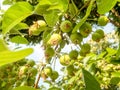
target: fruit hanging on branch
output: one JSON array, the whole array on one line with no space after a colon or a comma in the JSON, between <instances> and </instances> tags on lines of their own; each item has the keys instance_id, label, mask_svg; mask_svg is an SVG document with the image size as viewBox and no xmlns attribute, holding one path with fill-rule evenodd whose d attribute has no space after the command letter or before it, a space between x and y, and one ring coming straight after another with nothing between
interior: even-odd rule
<instances>
[{"instance_id":1,"label":"fruit hanging on branch","mask_svg":"<svg viewBox=\"0 0 120 90\"><path fill-rule=\"evenodd\" d=\"M107 25L108 21L109 23L109 18L108 20L107 16L100 16L98 19L98 25L103 26Z\"/></svg>"},{"instance_id":2,"label":"fruit hanging on branch","mask_svg":"<svg viewBox=\"0 0 120 90\"><path fill-rule=\"evenodd\" d=\"M66 21L61 22L60 27L61 31L66 33L71 31L72 29L72 23L68 20L64 20Z\"/></svg>"},{"instance_id":3,"label":"fruit hanging on branch","mask_svg":"<svg viewBox=\"0 0 120 90\"><path fill-rule=\"evenodd\" d=\"M81 35L84 37L87 37L92 31L92 26L87 22L85 22L80 28L79 30Z\"/></svg>"},{"instance_id":4,"label":"fruit hanging on branch","mask_svg":"<svg viewBox=\"0 0 120 90\"><path fill-rule=\"evenodd\" d=\"M52 34L50 38L47 43L47 44L52 46L57 45L61 42L62 38L60 34L55 33L53 34Z\"/></svg>"}]
</instances>

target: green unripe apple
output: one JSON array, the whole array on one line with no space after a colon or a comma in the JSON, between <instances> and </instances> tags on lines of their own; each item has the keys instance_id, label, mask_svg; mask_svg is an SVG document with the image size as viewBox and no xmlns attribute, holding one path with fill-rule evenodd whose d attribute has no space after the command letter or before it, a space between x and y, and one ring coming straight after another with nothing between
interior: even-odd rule
<instances>
[{"instance_id":1,"label":"green unripe apple","mask_svg":"<svg viewBox=\"0 0 120 90\"><path fill-rule=\"evenodd\" d=\"M71 59L77 59L78 55L78 51L77 50L74 50L70 51L69 55Z\"/></svg>"},{"instance_id":2,"label":"green unripe apple","mask_svg":"<svg viewBox=\"0 0 120 90\"><path fill-rule=\"evenodd\" d=\"M82 52L89 53L91 48L90 44L86 43L82 45L81 48Z\"/></svg>"},{"instance_id":3,"label":"green unripe apple","mask_svg":"<svg viewBox=\"0 0 120 90\"><path fill-rule=\"evenodd\" d=\"M79 33L72 33L70 36L70 40L75 44L80 44L83 39L82 35Z\"/></svg>"},{"instance_id":4,"label":"green unripe apple","mask_svg":"<svg viewBox=\"0 0 120 90\"><path fill-rule=\"evenodd\" d=\"M62 39L61 35L56 33L54 33L54 35L53 33L47 43L48 45L52 45L53 46L59 44Z\"/></svg>"},{"instance_id":5,"label":"green unripe apple","mask_svg":"<svg viewBox=\"0 0 120 90\"><path fill-rule=\"evenodd\" d=\"M98 19L98 24L101 26L105 26L109 21L109 19L105 16L100 16Z\"/></svg>"},{"instance_id":6,"label":"green unripe apple","mask_svg":"<svg viewBox=\"0 0 120 90\"><path fill-rule=\"evenodd\" d=\"M101 36L101 38L104 38L104 31L101 29L97 29L95 32L99 33Z\"/></svg>"},{"instance_id":7,"label":"green unripe apple","mask_svg":"<svg viewBox=\"0 0 120 90\"><path fill-rule=\"evenodd\" d=\"M35 65L35 61L33 60L28 60L27 62L27 66L28 65L32 67Z\"/></svg>"},{"instance_id":8,"label":"green unripe apple","mask_svg":"<svg viewBox=\"0 0 120 90\"><path fill-rule=\"evenodd\" d=\"M50 78L53 80L51 81L55 81L59 76L58 72L56 71L52 71L52 75L51 73Z\"/></svg>"},{"instance_id":9,"label":"green unripe apple","mask_svg":"<svg viewBox=\"0 0 120 90\"><path fill-rule=\"evenodd\" d=\"M70 32L72 29L72 23L68 20L63 21L60 25L60 29L63 31L61 32Z\"/></svg>"},{"instance_id":10,"label":"green unripe apple","mask_svg":"<svg viewBox=\"0 0 120 90\"><path fill-rule=\"evenodd\" d=\"M98 42L100 41L101 37L101 35L100 34L95 32L95 33L92 34L92 40Z\"/></svg>"},{"instance_id":11,"label":"green unripe apple","mask_svg":"<svg viewBox=\"0 0 120 90\"><path fill-rule=\"evenodd\" d=\"M60 57L60 64L64 65L65 66L69 64L70 63L70 59L69 55L66 54Z\"/></svg>"},{"instance_id":12,"label":"green unripe apple","mask_svg":"<svg viewBox=\"0 0 120 90\"><path fill-rule=\"evenodd\" d=\"M92 26L87 22L86 22L80 27L79 31L80 29L80 33L83 37L87 37L92 31Z\"/></svg>"},{"instance_id":13,"label":"green unripe apple","mask_svg":"<svg viewBox=\"0 0 120 90\"><path fill-rule=\"evenodd\" d=\"M44 73L48 76L50 76L52 73L52 68L48 66L44 68Z\"/></svg>"}]
</instances>

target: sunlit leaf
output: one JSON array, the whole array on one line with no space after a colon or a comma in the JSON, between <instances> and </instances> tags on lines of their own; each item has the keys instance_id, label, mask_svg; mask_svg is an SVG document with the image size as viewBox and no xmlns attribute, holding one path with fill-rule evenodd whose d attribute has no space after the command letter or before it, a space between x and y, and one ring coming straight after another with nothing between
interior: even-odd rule
<instances>
[{"instance_id":1,"label":"sunlit leaf","mask_svg":"<svg viewBox=\"0 0 120 90\"><path fill-rule=\"evenodd\" d=\"M28 48L26 49L25 49L17 51L4 51L0 52L0 66L3 65L10 63L15 62L19 60L24 58L29 55L33 52L33 49L32 48Z\"/></svg>"},{"instance_id":2,"label":"sunlit leaf","mask_svg":"<svg viewBox=\"0 0 120 90\"><path fill-rule=\"evenodd\" d=\"M100 14L104 14L109 11L114 7L117 2L117 0L96 0L97 2L97 9L98 7L97 12Z\"/></svg>"},{"instance_id":3,"label":"sunlit leaf","mask_svg":"<svg viewBox=\"0 0 120 90\"><path fill-rule=\"evenodd\" d=\"M29 43L27 39L21 36L15 36L9 40L11 41L11 42L19 44L28 44Z\"/></svg>"},{"instance_id":4,"label":"sunlit leaf","mask_svg":"<svg viewBox=\"0 0 120 90\"><path fill-rule=\"evenodd\" d=\"M3 17L2 26L2 33L5 34L8 32L15 26L27 17L31 15L33 10L33 6L32 6L27 2L19 2L15 4L10 7L5 13Z\"/></svg>"},{"instance_id":5,"label":"sunlit leaf","mask_svg":"<svg viewBox=\"0 0 120 90\"><path fill-rule=\"evenodd\" d=\"M100 85L93 75L92 75L87 71L84 69L82 69L83 79L85 83L85 90L101 90Z\"/></svg>"},{"instance_id":6,"label":"sunlit leaf","mask_svg":"<svg viewBox=\"0 0 120 90\"><path fill-rule=\"evenodd\" d=\"M57 22L59 18L58 13L56 10L51 10L53 11L48 11L50 12L43 15L45 19L45 20L50 27L51 25L51 27L55 25Z\"/></svg>"},{"instance_id":7,"label":"sunlit leaf","mask_svg":"<svg viewBox=\"0 0 120 90\"><path fill-rule=\"evenodd\" d=\"M80 21L74 28L72 32L73 33L77 31L86 20L87 18L90 14L92 7L92 6L94 2L94 0L91 0L91 1L87 9L86 14Z\"/></svg>"},{"instance_id":8,"label":"sunlit leaf","mask_svg":"<svg viewBox=\"0 0 120 90\"><path fill-rule=\"evenodd\" d=\"M8 51L9 50L5 43L3 39L0 39L0 52L4 51Z\"/></svg>"},{"instance_id":9,"label":"sunlit leaf","mask_svg":"<svg viewBox=\"0 0 120 90\"><path fill-rule=\"evenodd\" d=\"M22 86L18 87L12 90L39 90L31 87L25 86Z\"/></svg>"},{"instance_id":10,"label":"sunlit leaf","mask_svg":"<svg viewBox=\"0 0 120 90\"><path fill-rule=\"evenodd\" d=\"M30 27L25 23L19 23L13 28L16 30L28 29Z\"/></svg>"}]
</instances>

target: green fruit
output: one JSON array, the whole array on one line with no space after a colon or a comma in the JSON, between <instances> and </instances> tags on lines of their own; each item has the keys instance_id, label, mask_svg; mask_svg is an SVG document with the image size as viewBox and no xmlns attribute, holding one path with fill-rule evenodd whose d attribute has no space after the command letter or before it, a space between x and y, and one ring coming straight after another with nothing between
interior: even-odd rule
<instances>
[{"instance_id":1,"label":"green fruit","mask_svg":"<svg viewBox=\"0 0 120 90\"><path fill-rule=\"evenodd\" d=\"M86 53L81 50L80 51L80 56L86 56Z\"/></svg>"},{"instance_id":2,"label":"green fruit","mask_svg":"<svg viewBox=\"0 0 120 90\"><path fill-rule=\"evenodd\" d=\"M95 32L95 33L92 34L92 40L98 42L100 41L101 37L101 35L100 34Z\"/></svg>"},{"instance_id":3,"label":"green fruit","mask_svg":"<svg viewBox=\"0 0 120 90\"><path fill-rule=\"evenodd\" d=\"M52 45L53 46L59 44L62 39L61 35L59 34L54 34L56 33L52 34L52 35L48 41L48 43L47 41L48 45Z\"/></svg>"},{"instance_id":4,"label":"green fruit","mask_svg":"<svg viewBox=\"0 0 120 90\"><path fill-rule=\"evenodd\" d=\"M66 67L68 75L74 75L74 72L73 74L74 70L74 66L72 65L70 65Z\"/></svg>"},{"instance_id":5,"label":"green fruit","mask_svg":"<svg viewBox=\"0 0 120 90\"><path fill-rule=\"evenodd\" d=\"M78 51L76 50L72 50L69 54L70 58L73 59L77 59L78 55Z\"/></svg>"},{"instance_id":6,"label":"green fruit","mask_svg":"<svg viewBox=\"0 0 120 90\"><path fill-rule=\"evenodd\" d=\"M100 34L102 39L103 37L104 39L104 31L100 29L96 30L95 32Z\"/></svg>"},{"instance_id":7,"label":"green fruit","mask_svg":"<svg viewBox=\"0 0 120 90\"><path fill-rule=\"evenodd\" d=\"M19 74L22 75L27 73L28 71L28 67L26 66L22 66L20 69Z\"/></svg>"},{"instance_id":8,"label":"green fruit","mask_svg":"<svg viewBox=\"0 0 120 90\"><path fill-rule=\"evenodd\" d=\"M38 20L37 22L39 26L39 28L46 27L47 25L45 21L43 20Z\"/></svg>"},{"instance_id":9,"label":"green fruit","mask_svg":"<svg viewBox=\"0 0 120 90\"><path fill-rule=\"evenodd\" d=\"M82 45L81 48L82 52L89 53L91 48L90 44L86 43Z\"/></svg>"},{"instance_id":10,"label":"green fruit","mask_svg":"<svg viewBox=\"0 0 120 90\"><path fill-rule=\"evenodd\" d=\"M27 62L27 66L28 65L32 67L35 65L35 61L33 60L28 60Z\"/></svg>"},{"instance_id":11,"label":"green fruit","mask_svg":"<svg viewBox=\"0 0 120 90\"><path fill-rule=\"evenodd\" d=\"M33 67L29 69L29 74L33 76L36 76L37 72L38 72L36 68L34 67Z\"/></svg>"},{"instance_id":12,"label":"green fruit","mask_svg":"<svg viewBox=\"0 0 120 90\"><path fill-rule=\"evenodd\" d=\"M79 33L72 33L70 36L70 40L75 44L80 44L83 39L82 35Z\"/></svg>"},{"instance_id":13,"label":"green fruit","mask_svg":"<svg viewBox=\"0 0 120 90\"><path fill-rule=\"evenodd\" d=\"M86 22L80 27L79 31L80 29L80 33L83 37L87 37L92 31L92 26L88 23Z\"/></svg>"},{"instance_id":14,"label":"green fruit","mask_svg":"<svg viewBox=\"0 0 120 90\"><path fill-rule=\"evenodd\" d=\"M46 59L48 59L52 57L53 55L54 57L55 52L53 48L51 47L47 47L45 51L45 55Z\"/></svg>"},{"instance_id":15,"label":"green fruit","mask_svg":"<svg viewBox=\"0 0 120 90\"><path fill-rule=\"evenodd\" d=\"M59 75L57 71L52 71L52 75L51 73L50 78L53 80L51 81L55 81L58 77Z\"/></svg>"},{"instance_id":16,"label":"green fruit","mask_svg":"<svg viewBox=\"0 0 120 90\"><path fill-rule=\"evenodd\" d=\"M105 16L100 16L98 19L98 24L101 26L105 26L109 21L109 19Z\"/></svg>"},{"instance_id":17,"label":"green fruit","mask_svg":"<svg viewBox=\"0 0 120 90\"><path fill-rule=\"evenodd\" d=\"M65 66L69 64L70 63L70 59L69 55L66 54L66 55L61 56L60 59L60 64L61 64Z\"/></svg>"},{"instance_id":18,"label":"green fruit","mask_svg":"<svg viewBox=\"0 0 120 90\"><path fill-rule=\"evenodd\" d=\"M67 20L63 21L60 25L60 29L64 32L70 32L72 29L72 23L70 21Z\"/></svg>"},{"instance_id":19,"label":"green fruit","mask_svg":"<svg viewBox=\"0 0 120 90\"><path fill-rule=\"evenodd\" d=\"M52 68L50 67L45 67L44 69L44 73L48 76L50 76L52 73Z\"/></svg>"},{"instance_id":20,"label":"green fruit","mask_svg":"<svg viewBox=\"0 0 120 90\"><path fill-rule=\"evenodd\" d=\"M35 24L34 24L30 26L29 31L29 35L33 35L38 36L39 35L41 31L39 30L37 25Z\"/></svg>"}]
</instances>

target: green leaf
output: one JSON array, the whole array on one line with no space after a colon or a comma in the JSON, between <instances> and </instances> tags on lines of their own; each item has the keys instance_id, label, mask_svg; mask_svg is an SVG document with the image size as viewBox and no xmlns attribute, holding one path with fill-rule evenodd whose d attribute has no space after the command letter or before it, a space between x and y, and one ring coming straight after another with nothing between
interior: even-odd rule
<instances>
[{"instance_id":1,"label":"green leaf","mask_svg":"<svg viewBox=\"0 0 120 90\"><path fill-rule=\"evenodd\" d=\"M60 10L61 12L65 12L68 8L68 2L69 4L68 0L48 0L53 4L46 10Z\"/></svg>"},{"instance_id":2,"label":"green leaf","mask_svg":"<svg viewBox=\"0 0 120 90\"><path fill-rule=\"evenodd\" d=\"M92 75L87 71L84 69L82 69L83 78L85 83L85 90L101 90L100 85L93 75Z\"/></svg>"},{"instance_id":3,"label":"green leaf","mask_svg":"<svg viewBox=\"0 0 120 90\"><path fill-rule=\"evenodd\" d=\"M18 87L12 90L38 90L36 89L31 87L25 86L20 86L22 87Z\"/></svg>"},{"instance_id":4,"label":"green leaf","mask_svg":"<svg viewBox=\"0 0 120 90\"><path fill-rule=\"evenodd\" d=\"M87 9L86 14L80 21L74 28L72 32L73 33L77 31L86 20L90 13L92 8L92 6L94 2L94 0L91 0L91 1Z\"/></svg>"},{"instance_id":5,"label":"green leaf","mask_svg":"<svg viewBox=\"0 0 120 90\"><path fill-rule=\"evenodd\" d=\"M9 51L9 50L5 43L3 39L0 39L0 52L5 51Z\"/></svg>"},{"instance_id":6,"label":"green leaf","mask_svg":"<svg viewBox=\"0 0 120 90\"><path fill-rule=\"evenodd\" d=\"M21 36L15 36L9 40L11 41L11 42L19 44L28 44L29 43L27 39Z\"/></svg>"},{"instance_id":7,"label":"green leaf","mask_svg":"<svg viewBox=\"0 0 120 90\"><path fill-rule=\"evenodd\" d=\"M27 17L31 15L33 10L33 6L32 6L27 2L19 2L15 4L10 7L5 13L3 17L2 26L2 33L5 34L8 32L15 26Z\"/></svg>"},{"instance_id":8,"label":"green leaf","mask_svg":"<svg viewBox=\"0 0 120 90\"><path fill-rule=\"evenodd\" d=\"M117 50L110 48L106 48L106 51L109 53L105 56L108 57L114 55L117 53Z\"/></svg>"},{"instance_id":9,"label":"green leaf","mask_svg":"<svg viewBox=\"0 0 120 90\"><path fill-rule=\"evenodd\" d=\"M0 66L3 65L10 63L15 62L19 60L24 58L29 55L33 52L33 49L31 48L27 48L22 50L16 51L4 51L0 52Z\"/></svg>"},{"instance_id":10,"label":"green leaf","mask_svg":"<svg viewBox=\"0 0 120 90\"><path fill-rule=\"evenodd\" d=\"M110 81L110 84L117 85L120 81L120 77L112 77Z\"/></svg>"},{"instance_id":11,"label":"green leaf","mask_svg":"<svg viewBox=\"0 0 120 90\"><path fill-rule=\"evenodd\" d=\"M58 12L55 10L51 10L53 11L48 11L50 12L43 15L45 19L46 23L47 21L48 26L52 27L53 26L56 24L59 18Z\"/></svg>"},{"instance_id":12,"label":"green leaf","mask_svg":"<svg viewBox=\"0 0 120 90\"><path fill-rule=\"evenodd\" d=\"M25 23L18 23L13 29L17 30L28 29L30 27Z\"/></svg>"},{"instance_id":13,"label":"green leaf","mask_svg":"<svg viewBox=\"0 0 120 90\"><path fill-rule=\"evenodd\" d=\"M116 72L112 72L112 77L119 77L120 79L120 71L114 71Z\"/></svg>"},{"instance_id":14,"label":"green leaf","mask_svg":"<svg viewBox=\"0 0 120 90\"><path fill-rule=\"evenodd\" d=\"M98 7L97 12L100 14L104 14L109 11L114 7L117 2L117 0L96 0L97 2L97 9Z\"/></svg>"}]
</instances>

